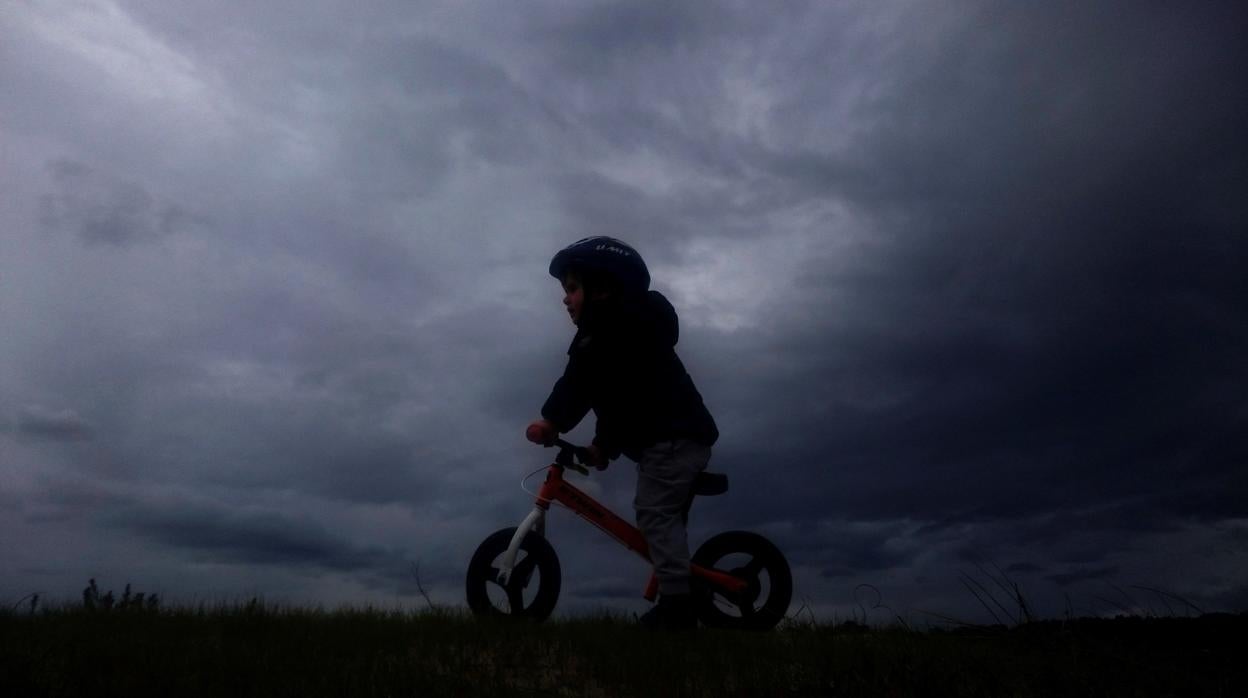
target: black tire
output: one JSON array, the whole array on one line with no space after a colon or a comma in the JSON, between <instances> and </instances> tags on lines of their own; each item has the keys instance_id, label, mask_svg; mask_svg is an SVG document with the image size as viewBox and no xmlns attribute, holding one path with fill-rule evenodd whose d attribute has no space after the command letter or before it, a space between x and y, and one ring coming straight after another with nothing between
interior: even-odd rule
<instances>
[{"instance_id":1,"label":"black tire","mask_svg":"<svg viewBox=\"0 0 1248 698\"><path fill-rule=\"evenodd\" d=\"M731 594L696 576L691 581L698 618L706 627L761 631L771 629L784 618L792 597L792 579L789 565L780 550L761 535L745 531L730 531L715 535L700 547L692 557L692 562L707 568L713 568L745 580L749 586L743 594Z\"/></svg>"},{"instance_id":2,"label":"black tire","mask_svg":"<svg viewBox=\"0 0 1248 698\"><path fill-rule=\"evenodd\" d=\"M483 616L516 617L536 621L544 620L552 613L560 593L561 571L555 551L543 537L533 532L528 533L522 542L511 577L506 585L499 584L497 577L501 560L516 530L512 527L496 531L482 542L470 560L466 580L467 602L473 613Z\"/></svg>"}]
</instances>

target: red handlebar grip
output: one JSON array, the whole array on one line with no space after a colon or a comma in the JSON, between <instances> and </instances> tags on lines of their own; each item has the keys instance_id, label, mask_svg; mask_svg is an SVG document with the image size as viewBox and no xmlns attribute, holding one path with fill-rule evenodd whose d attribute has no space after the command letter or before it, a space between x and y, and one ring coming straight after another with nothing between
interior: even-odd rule
<instances>
[{"instance_id":1,"label":"red handlebar grip","mask_svg":"<svg viewBox=\"0 0 1248 698\"><path fill-rule=\"evenodd\" d=\"M550 439L549 430L539 424L535 423L528 426L526 433L526 438L530 441L537 444L546 444Z\"/></svg>"}]
</instances>

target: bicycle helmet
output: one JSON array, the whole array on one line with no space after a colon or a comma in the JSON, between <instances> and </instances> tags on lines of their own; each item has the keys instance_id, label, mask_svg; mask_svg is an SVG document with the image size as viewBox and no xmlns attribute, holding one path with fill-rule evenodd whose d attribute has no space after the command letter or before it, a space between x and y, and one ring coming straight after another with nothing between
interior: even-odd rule
<instances>
[{"instance_id":1,"label":"bicycle helmet","mask_svg":"<svg viewBox=\"0 0 1248 698\"><path fill-rule=\"evenodd\" d=\"M623 291L640 293L649 290L650 276L645 262L636 250L627 244L611 237L596 236L581 239L559 251L552 260L549 267L549 274L562 282L569 270L611 277Z\"/></svg>"}]
</instances>

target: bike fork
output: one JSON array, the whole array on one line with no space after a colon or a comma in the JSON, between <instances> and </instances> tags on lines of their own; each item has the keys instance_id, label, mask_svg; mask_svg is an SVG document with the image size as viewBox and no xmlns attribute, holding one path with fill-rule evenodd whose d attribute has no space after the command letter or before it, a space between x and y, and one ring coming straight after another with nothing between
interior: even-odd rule
<instances>
[{"instance_id":1,"label":"bike fork","mask_svg":"<svg viewBox=\"0 0 1248 698\"><path fill-rule=\"evenodd\" d=\"M514 568L517 555L522 542L531 530L544 537L545 527L545 509L538 505L530 512L517 528L515 533L504 555L498 574L498 581L500 585L506 585Z\"/></svg>"}]
</instances>

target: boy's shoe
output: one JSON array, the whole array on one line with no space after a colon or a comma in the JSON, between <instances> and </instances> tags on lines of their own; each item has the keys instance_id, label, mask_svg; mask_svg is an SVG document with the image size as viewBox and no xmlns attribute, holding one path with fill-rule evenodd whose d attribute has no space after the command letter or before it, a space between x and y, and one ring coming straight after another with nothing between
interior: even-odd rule
<instances>
[{"instance_id":1,"label":"boy's shoe","mask_svg":"<svg viewBox=\"0 0 1248 698\"><path fill-rule=\"evenodd\" d=\"M694 630L697 626L697 620L695 610L689 594L672 594L661 596L657 604L639 618L639 623L647 629L660 630Z\"/></svg>"}]
</instances>

